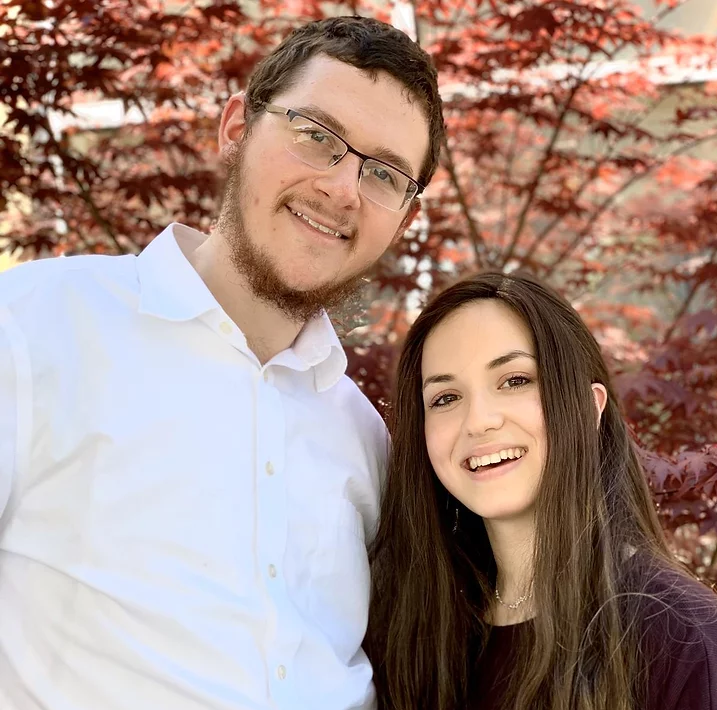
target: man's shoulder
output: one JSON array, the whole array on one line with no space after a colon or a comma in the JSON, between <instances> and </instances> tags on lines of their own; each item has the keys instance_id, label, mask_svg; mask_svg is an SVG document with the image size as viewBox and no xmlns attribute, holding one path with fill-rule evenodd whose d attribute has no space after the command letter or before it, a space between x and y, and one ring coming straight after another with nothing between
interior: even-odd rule
<instances>
[{"instance_id":1,"label":"man's shoulder","mask_svg":"<svg viewBox=\"0 0 717 710\"><path fill-rule=\"evenodd\" d=\"M344 373L332 389L333 395L337 400L337 404L346 405L348 411L359 417L376 422L383 422L383 419L376 408L353 379Z\"/></svg>"},{"instance_id":2,"label":"man's shoulder","mask_svg":"<svg viewBox=\"0 0 717 710\"><path fill-rule=\"evenodd\" d=\"M335 410L351 420L351 424L365 435L371 436L382 445L386 442L388 437L385 422L373 404L354 381L345 373L331 389L332 406Z\"/></svg>"},{"instance_id":3,"label":"man's shoulder","mask_svg":"<svg viewBox=\"0 0 717 710\"><path fill-rule=\"evenodd\" d=\"M24 299L37 297L44 301L61 298L63 292L77 288L103 290L115 284L124 283L128 285L136 282L135 256L129 255L119 256L99 255L80 255L76 256L47 258L22 263L0 274L0 306L11 307L16 303Z\"/></svg>"}]
</instances>

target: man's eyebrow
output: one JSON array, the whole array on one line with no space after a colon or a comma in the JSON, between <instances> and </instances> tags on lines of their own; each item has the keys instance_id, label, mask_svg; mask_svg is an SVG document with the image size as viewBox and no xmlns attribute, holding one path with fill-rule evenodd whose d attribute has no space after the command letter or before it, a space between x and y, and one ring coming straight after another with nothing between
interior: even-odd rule
<instances>
[{"instance_id":1,"label":"man's eyebrow","mask_svg":"<svg viewBox=\"0 0 717 710\"><path fill-rule=\"evenodd\" d=\"M413 178L413 169L409 162L404 158L391 149L384 146L379 146L372 152L372 156L378 160L384 162L397 168L409 176Z\"/></svg>"},{"instance_id":2,"label":"man's eyebrow","mask_svg":"<svg viewBox=\"0 0 717 710\"><path fill-rule=\"evenodd\" d=\"M535 356L527 352L520 350L513 350L505 354L494 359L488 364L487 369L495 369L504 365L516 359L524 357L536 360Z\"/></svg>"},{"instance_id":3,"label":"man's eyebrow","mask_svg":"<svg viewBox=\"0 0 717 710\"><path fill-rule=\"evenodd\" d=\"M294 109L299 113L308 115L343 137L348 133L346 126L333 116L314 104L307 104Z\"/></svg>"},{"instance_id":4,"label":"man's eyebrow","mask_svg":"<svg viewBox=\"0 0 717 710\"><path fill-rule=\"evenodd\" d=\"M345 125L333 116L314 104L307 104L295 109L298 112L313 118L343 138L349 133ZM413 168L408 160L391 149L384 146L379 146L368 156L389 164L397 168L410 176L413 176Z\"/></svg>"}]
</instances>

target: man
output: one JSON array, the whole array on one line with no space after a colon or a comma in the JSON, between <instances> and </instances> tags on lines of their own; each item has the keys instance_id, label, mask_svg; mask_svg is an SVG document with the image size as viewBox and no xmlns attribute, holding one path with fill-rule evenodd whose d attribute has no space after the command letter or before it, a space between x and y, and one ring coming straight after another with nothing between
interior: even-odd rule
<instances>
[{"instance_id":1,"label":"man","mask_svg":"<svg viewBox=\"0 0 717 710\"><path fill-rule=\"evenodd\" d=\"M171 224L139 257L84 256L27 263L1 276L0 286L0 707L4 710L335 710L368 707L374 702L370 666L360 647L367 622L369 579L365 542L375 525L380 474L386 454L386 433L380 418L344 373L347 360L323 309L342 300L407 227L415 211L416 198L435 170L444 130L435 73L425 52L395 29L370 19L342 18L307 24L257 67L246 94L232 97L224 110L218 137L229 175L216 229L209 238L183 225Z\"/></svg>"}]
</instances>

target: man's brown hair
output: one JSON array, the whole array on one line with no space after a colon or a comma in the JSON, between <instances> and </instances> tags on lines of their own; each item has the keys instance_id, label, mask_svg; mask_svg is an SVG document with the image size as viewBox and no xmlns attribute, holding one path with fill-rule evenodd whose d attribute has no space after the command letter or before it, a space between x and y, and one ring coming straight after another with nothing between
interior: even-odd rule
<instances>
[{"instance_id":1,"label":"man's brown hair","mask_svg":"<svg viewBox=\"0 0 717 710\"><path fill-rule=\"evenodd\" d=\"M303 70L310 59L321 54L343 62L368 73L374 79L381 72L387 73L405 86L408 96L419 103L425 113L429 126L429 147L418 176L418 182L426 186L436 171L444 135L442 106L437 84L437 73L428 54L405 34L390 25L371 18L353 17L339 17L309 23L292 32L275 50L258 64L251 77L246 95L246 118L249 126L262 109L264 103L269 102L300 79Z\"/></svg>"}]
</instances>

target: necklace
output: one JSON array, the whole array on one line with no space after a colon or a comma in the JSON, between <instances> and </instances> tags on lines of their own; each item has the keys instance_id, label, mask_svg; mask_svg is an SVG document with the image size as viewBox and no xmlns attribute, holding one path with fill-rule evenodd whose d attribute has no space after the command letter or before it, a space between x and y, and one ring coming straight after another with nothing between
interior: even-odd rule
<instances>
[{"instance_id":1,"label":"necklace","mask_svg":"<svg viewBox=\"0 0 717 710\"><path fill-rule=\"evenodd\" d=\"M519 608L523 603L527 601L531 598L533 594L532 585L530 591L526 594L519 597L514 603L506 604L502 599L499 592L497 584L496 583L495 593L495 597L499 604L512 610Z\"/></svg>"}]
</instances>

